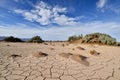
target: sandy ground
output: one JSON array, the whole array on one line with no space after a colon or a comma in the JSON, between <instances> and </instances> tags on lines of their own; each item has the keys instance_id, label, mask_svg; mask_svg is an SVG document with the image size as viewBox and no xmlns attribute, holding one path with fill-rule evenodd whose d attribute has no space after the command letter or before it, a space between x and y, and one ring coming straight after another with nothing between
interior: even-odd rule
<instances>
[{"instance_id":1,"label":"sandy ground","mask_svg":"<svg viewBox=\"0 0 120 80\"><path fill-rule=\"evenodd\" d=\"M50 42L40 44L34 43L10 43L0 42L0 80L120 80L120 47L104 46L95 45L79 44L69 44L65 42L54 42L50 43ZM82 63L72 60L74 59L69 58L65 58L59 55L61 53L65 53L80 54L87 57L87 61L89 64L90 65L86 65ZM44 57L37 58L32 55L32 54L38 52L36 51L40 51L48 54L48 56ZM93 49L100 53L101 54L97 56L93 55L90 54L90 50L94 50ZM17 54L22 56L14 57L16 58L10 56L13 54ZM86 50L78 50L80 49L76 48L80 46L82 47Z\"/></svg>"}]
</instances>

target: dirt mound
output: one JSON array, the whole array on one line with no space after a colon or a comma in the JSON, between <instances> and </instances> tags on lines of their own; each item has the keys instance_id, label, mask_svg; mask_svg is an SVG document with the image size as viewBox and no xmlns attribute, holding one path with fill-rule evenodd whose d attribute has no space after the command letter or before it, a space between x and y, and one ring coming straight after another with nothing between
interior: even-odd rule
<instances>
[{"instance_id":1,"label":"dirt mound","mask_svg":"<svg viewBox=\"0 0 120 80\"><path fill-rule=\"evenodd\" d=\"M79 46L75 48L77 48L77 49L81 50L85 50L83 47Z\"/></svg>"},{"instance_id":2,"label":"dirt mound","mask_svg":"<svg viewBox=\"0 0 120 80\"><path fill-rule=\"evenodd\" d=\"M94 50L91 50L90 53L92 55L97 55L95 56L100 55L100 53Z\"/></svg>"},{"instance_id":3,"label":"dirt mound","mask_svg":"<svg viewBox=\"0 0 120 80\"><path fill-rule=\"evenodd\" d=\"M69 58L79 63L81 63L87 66L89 66L89 62L87 60L88 57L78 54L66 53L60 53L59 55L65 58Z\"/></svg>"},{"instance_id":4,"label":"dirt mound","mask_svg":"<svg viewBox=\"0 0 120 80\"><path fill-rule=\"evenodd\" d=\"M71 53L60 53L59 55L65 58L68 58L72 55L74 54Z\"/></svg>"},{"instance_id":5,"label":"dirt mound","mask_svg":"<svg viewBox=\"0 0 120 80\"><path fill-rule=\"evenodd\" d=\"M48 54L41 52L35 52L37 53L33 53L33 56L38 58L48 56Z\"/></svg>"},{"instance_id":6,"label":"dirt mound","mask_svg":"<svg viewBox=\"0 0 120 80\"><path fill-rule=\"evenodd\" d=\"M89 66L89 62L87 60L88 57L82 55L76 54L75 54L71 56L71 59L79 63L81 63L86 66Z\"/></svg>"}]
</instances>

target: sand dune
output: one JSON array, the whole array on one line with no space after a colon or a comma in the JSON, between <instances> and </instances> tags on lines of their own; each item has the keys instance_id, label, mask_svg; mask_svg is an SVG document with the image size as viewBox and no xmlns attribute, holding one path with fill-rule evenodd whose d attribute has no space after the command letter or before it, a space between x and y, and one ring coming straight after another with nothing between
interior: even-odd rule
<instances>
[{"instance_id":1,"label":"sand dune","mask_svg":"<svg viewBox=\"0 0 120 80\"><path fill-rule=\"evenodd\" d=\"M88 44L70 44L66 42L47 42L39 44L35 43L10 43L0 42L0 80L120 80L120 47L109 46L91 45L94 46L95 47L90 47L92 46ZM89 52L92 51L95 50L96 52L92 54L92 53ZM99 52L100 54L98 55L97 53Z\"/></svg>"}]
</instances>

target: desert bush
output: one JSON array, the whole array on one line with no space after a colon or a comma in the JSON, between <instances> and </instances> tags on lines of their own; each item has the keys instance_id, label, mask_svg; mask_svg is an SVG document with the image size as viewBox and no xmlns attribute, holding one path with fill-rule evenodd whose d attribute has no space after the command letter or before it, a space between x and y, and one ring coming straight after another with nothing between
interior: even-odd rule
<instances>
[{"instance_id":1,"label":"desert bush","mask_svg":"<svg viewBox=\"0 0 120 80\"><path fill-rule=\"evenodd\" d=\"M45 42L40 38L42 37L39 36L35 36L31 38L28 42L39 43Z\"/></svg>"},{"instance_id":2,"label":"desert bush","mask_svg":"<svg viewBox=\"0 0 120 80\"><path fill-rule=\"evenodd\" d=\"M110 45L114 45L116 43L116 39L111 37L111 36L106 34L100 33L91 33L93 34L88 34L83 38L84 42L89 43L100 43Z\"/></svg>"},{"instance_id":3,"label":"desert bush","mask_svg":"<svg viewBox=\"0 0 120 80\"><path fill-rule=\"evenodd\" d=\"M77 36L73 35L75 36L70 36L68 39L68 41L72 41L82 39L83 37L82 33L81 35Z\"/></svg>"},{"instance_id":4,"label":"desert bush","mask_svg":"<svg viewBox=\"0 0 120 80\"><path fill-rule=\"evenodd\" d=\"M68 39L69 43L71 41L73 41L81 39L82 41L82 43L95 43L102 44L111 45L120 46L120 43L116 42L116 39L107 34L99 33L90 33L92 34L88 34L83 37L82 35L78 36L70 36Z\"/></svg>"},{"instance_id":5,"label":"desert bush","mask_svg":"<svg viewBox=\"0 0 120 80\"><path fill-rule=\"evenodd\" d=\"M13 37L14 36L9 36L11 37L7 37L2 41L11 42L23 42L21 39Z\"/></svg>"}]
</instances>

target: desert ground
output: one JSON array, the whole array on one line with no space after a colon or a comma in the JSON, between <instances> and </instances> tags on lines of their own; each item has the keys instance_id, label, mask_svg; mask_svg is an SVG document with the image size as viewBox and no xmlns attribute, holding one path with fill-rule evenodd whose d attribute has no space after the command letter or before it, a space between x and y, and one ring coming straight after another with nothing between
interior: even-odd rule
<instances>
[{"instance_id":1,"label":"desert ground","mask_svg":"<svg viewBox=\"0 0 120 80\"><path fill-rule=\"evenodd\" d=\"M46 42L38 44L36 43L14 43L0 42L0 80L120 80L120 47L110 46L101 45L93 44L70 44L66 42ZM94 50L98 52L100 54L90 54L91 49L92 50ZM45 54L40 55L39 52L43 52ZM80 55L84 56L83 59L78 55Z\"/></svg>"}]
</instances>

